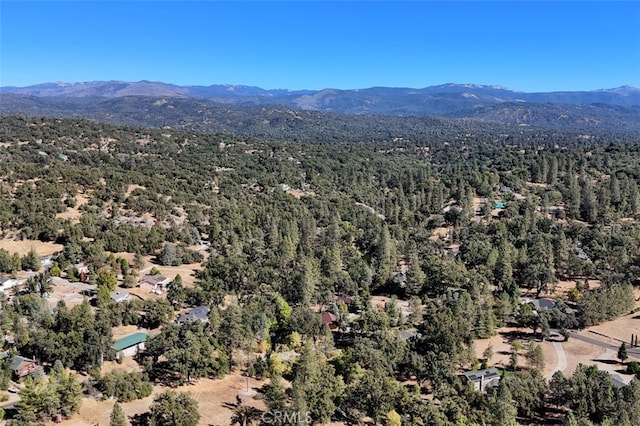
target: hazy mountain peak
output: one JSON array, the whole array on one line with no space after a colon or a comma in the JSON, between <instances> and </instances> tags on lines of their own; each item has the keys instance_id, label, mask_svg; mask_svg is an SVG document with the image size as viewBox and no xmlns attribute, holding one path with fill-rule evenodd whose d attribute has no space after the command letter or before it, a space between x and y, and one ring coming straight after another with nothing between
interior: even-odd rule
<instances>
[{"instance_id":1,"label":"hazy mountain peak","mask_svg":"<svg viewBox=\"0 0 640 426\"><path fill-rule=\"evenodd\" d=\"M569 91L545 93L517 92L499 85L482 85L470 83L450 83L422 88L375 87L352 90L329 88L318 90L291 90L283 89L271 90L253 86L225 84L205 86L184 86L142 80L137 82L103 81L76 83L55 82L25 87L2 87L0 91L39 97L54 97L70 99L98 97L103 98L118 98L128 96L136 96L162 98L191 98L238 105L281 105L291 108L352 114L397 115L460 115L481 107L492 107L506 102L564 104L582 105L587 104L600 104L622 106L640 105L640 89L630 86L590 91Z\"/></svg>"}]
</instances>

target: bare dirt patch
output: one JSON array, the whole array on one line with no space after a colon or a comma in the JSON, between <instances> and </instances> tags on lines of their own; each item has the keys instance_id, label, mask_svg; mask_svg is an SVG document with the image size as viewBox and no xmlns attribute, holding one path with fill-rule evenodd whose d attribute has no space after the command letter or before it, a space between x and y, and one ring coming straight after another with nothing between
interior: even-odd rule
<instances>
[{"instance_id":1,"label":"bare dirt patch","mask_svg":"<svg viewBox=\"0 0 640 426\"><path fill-rule=\"evenodd\" d=\"M476 357L482 360L485 349L491 345L493 354L487 362L488 366L497 366L501 368L507 368L510 363L510 355L512 351L512 345L513 341L518 340L522 343L524 347L519 353L518 363L520 367L526 367L527 363L524 356L528 346L533 343L538 344L542 347L544 356L545 366L542 373L545 374L551 371L555 370L558 360L557 354L553 346L552 342L542 342L527 329L521 328L502 327L497 330L497 334L488 339L478 339L474 341Z\"/></svg>"},{"instance_id":2,"label":"bare dirt patch","mask_svg":"<svg viewBox=\"0 0 640 426\"><path fill-rule=\"evenodd\" d=\"M582 285L586 281L583 279L577 279L575 280L565 280L559 281L555 284L555 288L552 294L556 296L566 298L568 292L576 287L576 281L579 281ZM588 279L588 289L594 289L598 288L602 285L600 280Z\"/></svg>"},{"instance_id":3,"label":"bare dirt patch","mask_svg":"<svg viewBox=\"0 0 640 426\"><path fill-rule=\"evenodd\" d=\"M183 385L174 389L179 392L189 392L198 402L201 417L199 425L203 426L214 425L231 425L231 418L237 401L236 396L246 392L248 382L250 393L256 393L268 381L260 381L245 377L239 372L234 372L221 379L201 379L190 385ZM113 400L98 401L92 398L83 398L79 413L63 423L70 426L93 426L97 424L104 425L109 424L109 418L114 404ZM167 387L156 385L151 396L143 399L121 404L126 416L130 418L135 415L147 412L156 395L168 389ZM253 398L246 398L244 404L253 406L261 410L265 410L264 401Z\"/></svg>"},{"instance_id":4,"label":"bare dirt patch","mask_svg":"<svg viewBox=\"0 0 640 426\"><path fill-rule=\"evenodd\" d=\"M473 197L472 203L474 211L480 208L485 205L488 201L487 198L483 197Z\"/></svg>"},{"instance_id":5,"label":"bare dirt patch","mask_svg":"<svg viewBox=\"0 0 640 426\"><path fill-rule=\"evenodd\" d=\"M56 214L56 218L64 220L69 220L72 224L76 224L79 223L82 213L76 208L66 208L68 209L64 212Z\"/></svg>"},{"instance_id":6,"label":"bare dirt patch","mask_svg":"<svg viewBox=\"0 0 640 426\"><path fill-rule=\"evenodd\" d=\"M149 256L144 257L144 265L138 272L139 277L149 273L154 266L159 271L162 276L172 279L172 280L179 274L185 287L192 287L195 285L196 277L195 275L197 271L203 270L209 254L207 244L187 247L190 249L199 251L203 256L203 261L200 263L185 264L177 266L164 266L156 264L152 262L153 257ZM120 256L126 258L131 264L133 261L133 254L129 253L116 253L116 256Z\"/></svg>"},{"instance_id":7,"label":"bare dirt patch","mask_svg":"<svg viewBox=\"0 0 640 426\"><path fill-rule=\"evenodd\" d=\"M538 338L532 334L529 329L508 327L501 327L496 330L496 334L490 338L484 339L476 339L474 342L477 359L481 359L484 351L491 344L493 355L488 361L488 365L494 365L506 368L510 362L509 358L512 350L512 344L515 340L519 340L525 347L531 342L540 343ZM524 359L521 359L519 365L525 365ZM524 355L525 348L519 353Z\"/></svg>"},{"instance_id":8,"label":"bare dirt patch","mask_svg":"<svg viewBox=\"0 0 640 426\"><path fill-rule=\"evenodd\" d=\"M83 213L78 209L82 206L88 203L89 198L85 193L80 193L75 196L76 200L76 204L74 208L69 208L64 212L57 214L56 217L57 218L65 220L65 219L69 220L74 224L78 223Z\"/></svg>"},{"instance_id":9,"label":"bare dirt patch","mask_svg":"<svg viewBox=\"0 0 640 426\"><path fill-rule=\"evenodd\" d=\"M429 238L429 240L434 241L435 241L441 238L444 239L447 235L449 232L453 230L453 227L437 227L439 228L435 228L432 232L432 234Z\"/></svg>"},{"instance_id":10,"label":"bare dirt patch","mask_svg":"<svg viewBox=\"0 0 640 426\"><path fill-rule=\"evenodd\" d=\"M507 338L503 335L499 333L487 339L478 339L474 341L475 347L476 358L481 359L483 354L487 347L492 346L493 356L486 361L489 366L494 366L506 367L509 363L509 354L511 350L511 344Z\"/></svg>"},{"instance_id":11,"label":"bare dirt patch","mask_svg":"<svg viewBox=\"0 0 640 426\"><path fill-rule=\"evenodd\" d=\"M380 310L383 310L386 303L392 300L392 297L377 295L379 296L372 296L371 299L372 303ZM411 311L409 307L409 301L406 300L396 299L396 303L400 311L404 317L408 317L410 315Z\"/></svg>"},{"instance_id":12,"label":"bare dirt patch","mask_svg":"<svg viewBox=\"0 0 640 426\"><path fill-rule=\"evenodd\" d=\"M126 190L125 193L125 198L130 196L133 191L137 189L146 190L146 187L139 185L135 184L132 184L128 185Z\"/></svg>"},{"instance_id":13,"label":"bare dirt patch","mask_svg":"<svg viewBox=\"0 0 640 426\"><path fill-rule=\"evenodd\" d=\"M49 255L55 252L59 252L63 249L63 245L49 242L44 242L36 240L24 240L2 239L0 241L0 249L4 249L11 253L17 252L21 256L28 254L32 248L35 249L37 256L44 256Z\"/></svg>"},{"instance_id":14,"label":"bare dirt patch","mask_svg":"<svg viewBox=\"0 0 640 426\"><path fill-rule=\"evenodd\" d=\"M52 307L56 306L59 301L64 301L66 305L70 308L81 303L90 296L88 296L83 294L83 292L91 291L93 286L83 283L72 283L65 279L54 277L53 276L52 281L53 286L49 296L47 299L48 304Z\"/></svg>"},{"instance_id":15,"label":"bare dirt patch","mask_svg":"<svg viewBox=\"0 0 640 426\"><path fill-rule=\"evenodd\" d=\"M558 356L553 346L553 342L546 341L544 342L536 342L541 345L543 351L545 364L541 375L545 375L555 370L558 364Z\"/></svg>"},{"instance_id":16,"label":"bare dirt patch","mask_svg":"<svg viewBox=\"0 0 640 426\"><path fill-rule=\"evenodd\" d=\"M185 287L194 287L196 279L195 275L196 271L204 269L201 263L195 263L193 264L187 264L179 266L170 266L152 265L159 270L161 275L166 277L172 279L172 280L179 274ZM150 266L147 271L145 268L146 274L151 270Z\"/></svg>"},{"instance_id":17,"label":"bare dirt patch","mask_svg":"<svg viewBox=\"0 0 640 426\"><path fill-rule=\"evenodd\" d=\"M629 344L632 334L640 334L640 312L625 315L615 320L611 321L595 326L590 327L588 330L598 333L603 339L607 343L615 345L620 345L623 341Z\"/></svg>"},{"instance_id":18,"label":"bare dirt patch","mask_svg":"<svg viewBox=\"0 0 640 426\"><path fill-rule=\"evenodd\" d=\"M142 367L135 361L133 357L122 357L120 363L113 361L105 361L101 370L102 375L115 371L138 372L142 372Z\"/></svg>"},{"instance_id":19,"label":"bare dirt patch","mask_svg":"<svg viewBox=\"0 0 640 426\"><path fill-rule=\"evenodd\" d=\"M573 374L579 364L588 365L593 365L595 359L600 359L606 352L604 348L585 342L575 339L570 338L567 342L563 342L562 344L567 360L567 367L563 372L565 376L569 376Z\"/></svg>"},{"instance_id":20,"label":"bare dirt patch","mask_svg":"<svg viewBox=\"0 0 640 426\"><path fill-rule=\"evenodd\" d=\"M287 193L293 196L297 199L299 199L305 196L313 196L316 194L312 191L305 191L298 189L290 189L285 191Z\"/></svg>"}]
</instances>

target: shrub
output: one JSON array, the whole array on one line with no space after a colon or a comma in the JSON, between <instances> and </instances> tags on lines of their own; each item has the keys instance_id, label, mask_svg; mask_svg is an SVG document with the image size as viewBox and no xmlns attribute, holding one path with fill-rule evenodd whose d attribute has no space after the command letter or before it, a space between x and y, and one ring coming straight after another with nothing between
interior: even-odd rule
<instances>
[{"instance_id":1,"label":"shrub","mask_svg":"<svg viewBox=\"0 0 640 426\"><path fill-rule=\"evenodd\" d=\"M143 374L136 372L114 371L103 376L98 382L97 387L104 395L117 398L119 402L127 402L149 396L152 391L152 385Z\"/></svg>"},{"instance_id":2,"label":"shrub","mask_svg":"<svg viewBox=\"0 0 640 426\"><path fill-rule=\"evenodd\" d=\"M636 375L636 377L640 378L640 362L634 361L632 361L628 363L627 368L627 373Z\"/></svg>"}]
</instances>

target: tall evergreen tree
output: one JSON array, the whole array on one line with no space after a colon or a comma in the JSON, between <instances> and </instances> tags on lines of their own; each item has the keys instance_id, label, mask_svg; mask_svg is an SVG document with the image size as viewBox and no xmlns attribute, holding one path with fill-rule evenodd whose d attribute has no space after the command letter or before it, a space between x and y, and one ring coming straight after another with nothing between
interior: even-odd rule
<instances>
[{"instance_id":1,"label":"tall evergreen tree","mask_svg":"<svg viewBox=\"0 0 640 426\"><path fill-rule=\"evenodd\" d=\"M617 354L617 358L623 363L628 359L628 354L626 344L625 342L622 342L618 350Z\"/></svg>"},{"instance_id":2,"label":"tall evergreen tree","mask_svg":"<svg viewBox=\"0 0 640 426\"><path fill-rule=\"evenodd\" d=\"M110 417L110 426L126 426L127 424L126 418L121 406L117 401L113 407Z\"/></svg>"}]
</instances>

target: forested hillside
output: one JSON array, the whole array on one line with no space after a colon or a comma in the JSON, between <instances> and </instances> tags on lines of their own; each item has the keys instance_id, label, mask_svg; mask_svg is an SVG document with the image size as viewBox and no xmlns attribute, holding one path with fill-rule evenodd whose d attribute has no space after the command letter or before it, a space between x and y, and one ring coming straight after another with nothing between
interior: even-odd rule
<instances>
[{"instance_id":1,"label":"forested hillside","mask_svg":"<svg viewBox=\"0 0 640 426\"><path fill-rule=\"evenodd\" d=\"M614 318L632 309L640 268L640 144L637 137L614 134L553 133L450 124L434 120L434 127L399 125L383 137L368 136L356 143L337 137L329 144L278 140L266 132L263 139L162 128L117 127L76 119L5 117L0 120L0 231L4 237L60 242L64 247L56 261L55 276L76 277L78 262L86 263L98 300L68 308L63 302L50 309L44 297L53 271L38 274L0 311L0 329L13 340L6 346L51 368L57 362L94 376L98 387L108 388L107 379L95 372L105 359L113 358L111 327L134 324L156 331L139 360L145 382L179 384L203 377L221 377L234 367L246 367L249 375L270 378L264 390L268 409L309 413L314 423L334 419L355 424L366 417L385 424L482 425L542 424L552 418L559 424L640 424L640 382L616 389L608 374L583 365L570 379L556 373L549 384L542 376L535 342ZM205 242L210 248L194 287L173 279L165 298L155 301L110 302L107 292L125 284L133 269L110 253L124 252L153 257L162 265L198 262L203 258L190 247ZM512 360L495 389L478 393L460 377L461 372L491 366L491 353L479 358L473 340L494 335L498 327L512 325L531 331L531 344L514 346ZM14 424L33 424L51 417L51 409L37 411L25 402L12 414ZM208 321L175 325L175 312L198 306L209 306ZM0 249L0 270L8 275L29 267L29 261ZM524 295L554 298L554 308L537 312L520 299ZM555 300L554 286L560 280L577 282L569 296ZM237 420L261 415L238 403ZM382 307L371 298L382 294L392 298ZM596 290L582 284L587 279L602 282ZM293 360L280 355L293 352Z\"/></svg>"},{"instance_id":2,"label":"forested hillside","mask_svg":"<svg viewBox=\"0 0 640 426\"><path fill-rule=\"evenodd\" d=\"M388 142L400 137L416 142L426 141L437 135L452 135L464 131L495 133L543 132L620 133L636 135L640 132L640 105L592 104L554 104L527 102L472 103L460 93L435 102L438 109L425 111L419 101L394 98L397 108L387 109L380 105L381 99L370 99L361 110L353 111L339 107L305 108L304 104L292 104L280 98L265 98L257 105L251 102L232 104L197 98L146 96L125 96L112 98L94 97L37 97L0 92L0 116L20 114L37 117L46 116L54 118L82 118L110 124L155 127L169 126L181 130L231 134L250 137L312 142ZM349 96L329 96L322 97L336 103L351 105ZM449 104L457 98L464 99L462 103ZM383 101L386 96L378 95Z\"/></svg>"}]
</instances>

